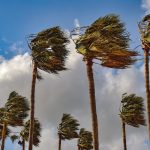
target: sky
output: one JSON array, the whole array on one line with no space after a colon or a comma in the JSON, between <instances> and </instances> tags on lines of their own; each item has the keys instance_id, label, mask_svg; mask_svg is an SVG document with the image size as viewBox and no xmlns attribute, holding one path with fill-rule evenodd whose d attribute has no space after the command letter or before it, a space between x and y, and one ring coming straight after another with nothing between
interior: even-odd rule
<instances>
[{"instance_id":1,"label":"sky","mask_svg":"<svg viewBox=\"0 0 150 150\"><path fill-rule=\"evenodd\" d=\"M60 26L65 31L71 31L74 27L81 26L88 26L98 18L111 13L119 15L121 20L125 23L127 30L131 35L131 40L130 45L132 49L140 44L140 40L137 25L144 15L150 12L150 0L138 0L134 1L128 0L124 1L116 0L55 0L15 0L11 1L5 0L0 0L0 84L0 107L2 107L6 101L10 92L15 90L20 94L27 97L30 101L30 92L32 65L30 55L30 51L27 45L26 39L30 34L37 33L42 30L54 26ZM79 120L81 126L91 131L90 105L89 107L88 87L85 64L82 60L82 56L76 53L74 42L70 41L68 48L71 52L66 64L69 70L56 75L49 74L42 72L44 79L36 84L36 116L40 121L42 125L42 135L39 147L34 147L34 150L40 150L57 149L58 138L57 137L57 128L63 113L69 113ZM144 67L142 62L139 62L127 70L119 70L115 75L112 69L104 68L97 65L94 68L94 72L96 91L96 96L100 135L100 150L119 150L123 149L122 144L121 122L119 116L119 109L122 92L134 93L145 98L144 77ZM130 150L148 150L147 137L147 132L146 127L141 127L137 129L127 126L127 143ZM62 149L71 150L76 150L76 140L71 141L64 141L62 144ZM13 144L7 138L6 146L6 150L21 150L17 143ZM140 48L138 50L142 52Z\"/></svg>"}]
</instances>

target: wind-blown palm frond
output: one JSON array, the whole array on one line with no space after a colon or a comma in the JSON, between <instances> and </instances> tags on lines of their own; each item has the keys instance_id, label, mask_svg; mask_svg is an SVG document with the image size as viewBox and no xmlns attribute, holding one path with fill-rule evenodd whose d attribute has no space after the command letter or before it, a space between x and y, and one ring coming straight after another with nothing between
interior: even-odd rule
<instances>
[{"instance_id":1,"label":"wind-blown palm frond","mask_svg":"<svg viewBox=\"0 0 150 150\"><path fill-rule=\"evenodd\" d=\"M127 93L123 93L125 94L122 94L122 98L121 103L122 107L120 111L120 115L122 122L122 126L123 142L124 150L127 150L126 133L126 124L131 125L129 126L137 127L137 128L141 125L145 126L146 124L144 116L144 101L142 97L137 96L134 94L127 95Z\"/></svg>"},{"instance_id":2,"label":"wind-blown palm frond","mask_svg":"<svg viewBox=\"0 0 150 150\"><path fill-rule=\"evenodd\" d=\"M29 107L27 99L24 97L23 97L14 91L12 92L11 92L8 99L6 104L5 105L5 109L4 114L2 118L2 121L6 122L8 125L15 126L21 126L23 125L23 121L28 115Z\"/></svg>"},{"instance_id":3,"label":"wind-blown palm frond","mask_svg":"<svg viewBox=\"0 0 150 150\"><path fill-rule=\"evenodd\" d=\"M19 137L18 135L13 135L11 136L10 137L10 138L12 142L13 143L20 138Z\"/></svg>"},{"instance_id":4,"label":"wind-blown palm frond","mask_svg":"<svg viewBox=\"0 0 150 150\"><path fill-rule=\"evenodd\" d=\"M41 32L34 36L28 38L30 38L29 44L28 42L30 48L32 51L32 58L33 60L36 64L38 68L49 73L58 73L58 71L66 70L65 65L65 60L68 54L68 50L67 50L66 46L69 42L69 41L65 36L65 35L61 30L59 27L55 27L48 29Z\"/></svg>"},{"instance_id":5,"label":"wind-blown palm frond","mask_svg":"<svg viewBox=\"0 0 150 150\"><path fill-rule=\"evenodd\" d=\"M76 43L76 47L78 52L83 55L86 60L88 58L93 59L97 59L102 61L102 65L107 67L119 69L123 69L134 63L136 61L135 57L133 60L133 56L137 56L138 54L137 52L129 50L129 34L127 33L123 23L121 23L119 17L115 15L107 15L96 20L85 32L85 34L78 39ZM123 58L125 59L120 59ZM113 65L110 64L112 63Z\"/></svg>"},{"instance_id":6,"label":"wind-blown palm frond","mask_svg":"<svg viewBox=\"0 0 150 150\"><path fill-rule=\"evenodd\" d=\"M127 95L125 94L122 99L121 104L122 104L122 108L120 112L120 117L123 119L124 123L125 123L134 127L139 127L141 125L145 126L146 125L144 115L144 104L143 100L144 101L142 97L137 96L134 94Z\"/></svg>"},{"instance_id":7,"label":"wind-blown palm frond","mask_svg":"<svg viewBox=\"0 0 150 150\"><path fill-rule=\"evenodd\" d=\"M5 142L7 131L7 126L11 126L15 127L18 126L22 126L23 124L24 119L28 116L29 106L26 98L24 97L23 97L14 91L10 93L9 98L8 98L4 108L1 108L0 111L0 123L3 124L2 139L1 150L4 150Z\"/></svg>"},{"instance_id":8,"label":"wind-blown palm frond","mask_svg":"<svg viewBox=\"0 0 150 150\"><path fill-rule=\"evenodd\" d=\"M150 15L146 15L143 19L139 24L139 28L141 35L141 39L143 46L147 46L150 50Z\"/></svg>"},{"instance_id":9,"label":"wind-blown palm frond","mask_svg":"<svg viewBox=\"0 0 150 150\"><path fill-rule=\"evenodd\" d=\"M81 128L79 133L78 146L80 150L89 150L93 149L93 141L92 132L87 131L83 128Z\"/></svg>"},{"instance_id":10,"label":"wind-blown palm frond","mask_svg":"<svg viewBox=\"0 0 150 150\"><path fill-rule=\"evenodd\" d=\"M34 121L34 126L33 141L33 145L35 146L39 146L41 134L41 127L40 123L36 118ZM20 133L20 137L26 141L28 142L29 140L29 132L30 120L28 120L25 124L23 129Z\"/></svg>"},{"instance_id":11,"label":"wind-blown palm frond","mask_svg":"<svg viewBox=\"0 0 150 150\"><path fill-rule=\"evenodd\" d=\"M61 135L61 139L63 140L67 139L68 140L72 140L70 139L76 138L78 137L78 133L77 132L79 124L77 120L73 118L70 114L63 114L63 116L60 124L59 125L58 130L58 134Z\"/></svg>"},{"instance_id":12,"label":"wind-blown palm frond","mask_svg":"<svg viewBox=\"0 0 150 150\"><path fill-rule=\"evenodd\" d=\"M3 124L4 116L4 115L6 111L7 110L3 107L1 108L0 109L0 123Z\"/></svg>"}]
</instances>

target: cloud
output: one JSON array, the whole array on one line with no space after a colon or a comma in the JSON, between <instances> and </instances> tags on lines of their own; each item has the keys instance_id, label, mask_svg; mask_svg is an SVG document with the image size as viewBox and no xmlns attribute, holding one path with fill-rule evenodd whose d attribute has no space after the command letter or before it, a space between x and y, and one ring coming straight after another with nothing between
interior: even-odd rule
<instances>
[{"instance_id":1,"label":"cloud","mask_svg":"<svg viewBox=\"0 0 150 150\"><path fill-rule=\"evenodd\" d=\"M150 13L150 1L148 0L142 0L142 8L145 9L146 13L146 14Z\"/></svg>"},{"instance_id":2,"label":"cloud","mask_svg":"<svg viewBox=\"0 0 150 150\"><path fill-rule=\"evenodd\" d=\"M76 40L77 39L79 38L80 32L80 24L78 19L75 19L74 21L74 25L75 27L73 31L73 35L72 38Z\"/></svg>"},{"instance_id":3,"label":"cloud","mask_svg":"<svg viewBox=\"0 0 150 150\"><path fill-rule=\"evenodd\" d=\"M41 72L44 79L36 84L36 112L36 116L40 121L42 125L42 133L41 142L39 148L35 148L35 150L46 150L50 149L54 150L57 149L57 145L58 141L57 136L57 127L61 119L63 113L68 113L72 114L75 118L79 120L81 126L91 131L91 118L89 102L88 89L88 84L86 74L86 65L82 60L82 56L76 53L73 42L72 41L68 48L70 48L71 52L69 57L67 61L68 71L62 72L58 75L49 74ZM137 68L133 66L132 68L115 72L110 69L104 68L96 64L94 67L95 84L96 88L97 112L98 111L99 126L100 144L102 150L118 150L122 149L122 139L121 124L119 116L119 109L121 97L122 93L126 92L129 93L136 93L141 96L145 97L143 66ZM27 53L23 55L18 55L13 58L9 60L3 60L0 66L0 106L2 107L6 101L10 92L14 90L30 99L31 79L32 71L32 67L30 55ZM146 140L147 132L146 127L142 127L138 129L131 127L127 126L127 141L130 149L142 150L140 149L147 150L146 146L144 141ZM62 143L63 149L69 149L73 150L77 149L76 145L77 141L73 140L74 141L63 141Z\"/></svg>"},{"instance_id":4,"label":"cloud","mask_svg":"<svg viewBox=\"0 0 150 150\"><path fill-rule=\"evenodd\" d=\"M25 52L25 48L23 46L23 42L21 41L17 41L19 42L12 43L9 48L11 52L13 52L15 54L23 54Z\"/></svg>"},{"instance_id":5,"label":"cloud","mask_svg":"<svg viewBox=\"0 0 150 150\"><path fill-rule=\"evenodd\" d=\"M74 24L76 28L80 27L80 24L78 19L75 19L74 22Z\"/></svg>"}]
</instances>

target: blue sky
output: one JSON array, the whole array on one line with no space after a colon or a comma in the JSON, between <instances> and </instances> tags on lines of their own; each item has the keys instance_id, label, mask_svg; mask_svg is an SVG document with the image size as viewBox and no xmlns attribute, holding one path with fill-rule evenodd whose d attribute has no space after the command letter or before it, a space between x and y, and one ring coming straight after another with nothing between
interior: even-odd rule
<instances>
[{"instance_id":1,"label":"blue sky","mask_svg":"<svg viewBox=\"0 0 150 150\"><path fill-rule=\"evenodd\" d=\"M123 1L117 0L87 0L28 0L24 1L16 0L11 1L5 0L0 0L0 16L1 20L0 27L0 54L8 58L9 58L19 52L17 50L15 53L15 48L21 48L20 51L27 51L26 43L25 38L29 34L38 32L46 28L59 25L64 29L72 30L74 26L74 19L78 19L81 26L88 25L101 16L105 15L109 13L114 13L120 15L121 19L125 22L128 30L131 34L132 41L136 41L138 36L137 29L137 23L141 18L143 16L143 12L141 8L141 0L132 1L130 0Z\"/></svg>"},{"instance_id":2,"label":"blue sky","mask_svg":"<svg viewBox=\"0 0 150 150\"><path fill-rule=\"evenodd\" d=\"M81 26L89 25L98 18L107 14L112 13L119 15L122 21L125 22L128 31L130 32L132 41L132 49L139 44L139 35L138 31L137 22L141 20L142 16L145 14L145 10L142 9L142 0L0 0L0 56L9 59L16 55L25 53L28 49L25 38L28 35L32 33L36 33L46 28L56 26L60 26L64 29L72 30L74 27L74 19L78 19ZM6 150L11 150L12 145L7 140Z\"/></svg>"}]
</instances>

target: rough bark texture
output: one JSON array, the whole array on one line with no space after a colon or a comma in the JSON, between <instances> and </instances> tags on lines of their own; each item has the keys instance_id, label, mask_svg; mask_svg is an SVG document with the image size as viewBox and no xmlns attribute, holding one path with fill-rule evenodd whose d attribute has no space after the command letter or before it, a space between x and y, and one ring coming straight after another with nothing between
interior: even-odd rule
<instances>
[{"instance_id":1,"label":"rough bark texture","mask_svg":"<svg viewBox=\"0 0 150 150\"><path fill-rule=\"evenodd\" d=\"M33 144L33 138L34 124L34 117L35 103L35 87L36 83L37 71L37 67L35 63L33 66L33 69L32 80L31 95L31 103L30 118L30 125L29 140L29 146L28 150L32 150Z\"/></svg>"},{"instance_id":2,"label":"rough bark texture","mask_svg":"<svg viewBox=\"0 0 150 150\"><path fill-rule=\"evenodd\" d=\"M122 119L122 128L123 138L123 142L124 150L127 150L126 139L126 130L124 121Z\"/></svg>"},{"instance_id":3,"label":"rough bark texture","mask_svg":"<svg viewBox=\"0 0 150 150\"><path fill-rule=\"evenodd\" d=\"M22 150L25 150L25 140L23 138L22 145Z\"/></svg>"},{"instance_id":4,"label":"rough bark texture","mask_svg":"<svg viewBox=\"0 0 150 150\"><path fill-rule=\"evenodd\" d=\"M5 144L6 134L7 124L5 122L3 125L2 135L2 139L1 150L4 150Z\"/></svg>"},{"instance_id":5,"label":"rough bark texture","mask_svg":"<svg viewBox=\"0 0 150 150\"><path fill-rule=\"evenodd\" d=\"M149 80L149 49L144 49L144 55L145 69L145 83L146 91L147 105L147 113L148 121L147 125L148 129L148 137L150 141L150 95Z\"/></svg>"},{"instance_id":6,"label":"rough bark texture","mask_svg":"<svg viewBox=\"0 0 150 150\"><path fill-rule=\"evenodd\" d=\"M58 146L58 150L61 150L61 135L59 133L59 141Z\"/></svg>"},{"instance_id":7,"label":"rough bark texture","mask_svg":"<svg viewBox=\"0 0 150 150\"><path fill-rule=\"evenodd\" d=\"M98 132L99 134L98 129L98 121L97 116L96 105L95 92L93 72L92 67L93 63L91 59L88 59L87 62L86 67L87 65L87 73L89 84L89 88L90 104L91 108L92 120L93 136L94 146L94 150L99 150L99 141Z\"/></svg>"}]
</instances>

